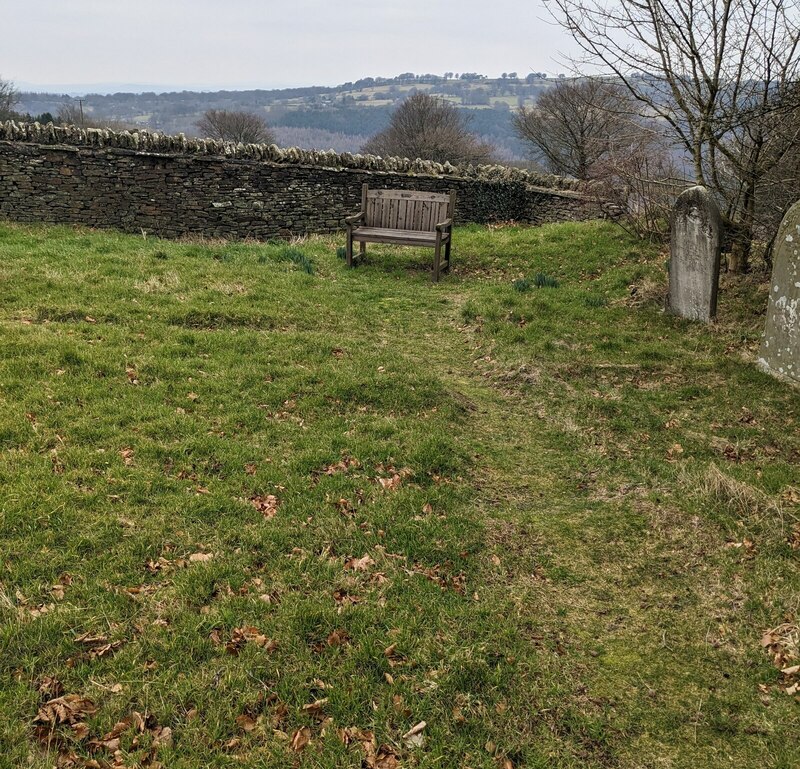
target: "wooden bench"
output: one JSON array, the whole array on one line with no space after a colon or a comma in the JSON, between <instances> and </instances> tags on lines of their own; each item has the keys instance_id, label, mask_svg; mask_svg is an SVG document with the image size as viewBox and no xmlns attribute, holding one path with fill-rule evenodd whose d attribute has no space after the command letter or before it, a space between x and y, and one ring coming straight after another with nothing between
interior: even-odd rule
<instances>
[{"instance_id":1,"label":"wooden bench","mask_svg":"<svg viewBox=\"0 0 800 769\"><path fill-rule=\"evenodd\" d=\"M359 214L346 218L347 236L346 256L348 266L353 267L353 241L360 242L360 256L366 254L366 242L428 247L435 248L432 281L438 282L442 269L442 247L444 247L444 270L449 270L452 236L452 227L455 204L455 190L448 194L416 191L379 189L370 191L368 183L362 186L362 205Z\"/></svg>"}]
</instances>

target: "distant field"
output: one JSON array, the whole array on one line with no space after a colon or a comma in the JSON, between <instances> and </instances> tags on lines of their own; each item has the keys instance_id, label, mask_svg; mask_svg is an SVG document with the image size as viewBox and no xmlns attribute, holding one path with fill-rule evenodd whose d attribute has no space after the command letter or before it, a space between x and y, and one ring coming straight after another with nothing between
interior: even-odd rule
<instances>
[{"instance_id":1,"label":"distant field","mask_svg":"<svg viewBox=\"0 0 800 769\"><path fill-rule=\"evenodd\" d=\"M336 253L342 238L313 238L291 244L175 243L105 232L0 224L0 732L0 767L352 767L593 768L798 767L800 761L797 677L779 670L798 664L800 397L753 364L768 293L763 273L723 282L718 323L702 327L662 313L666 257L607 224L456 229L453 275L430 284L430 252L371 246L366 264L348 271Z\"/></svg>"}]
</instances>

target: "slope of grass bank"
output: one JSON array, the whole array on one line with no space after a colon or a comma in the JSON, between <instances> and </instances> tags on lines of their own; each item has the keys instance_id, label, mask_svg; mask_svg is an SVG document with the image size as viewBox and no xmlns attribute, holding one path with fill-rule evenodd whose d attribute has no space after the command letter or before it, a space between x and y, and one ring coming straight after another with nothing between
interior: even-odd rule
<instances>
[{"instance_id":1,"label":"slope of grass bank","mask_svg":"<svg viewBox=\"0 0 800 769\"><path fill-rule=\"evenodd\" d=\"M428 280L430 252L374 247L365 265L349 272L337 257L335 239L316 238L292 246L167 242L80 230L0 224L0 559L0 753L9 766L48 766L595 767L796 766L800 760L795 673L798 651L800 432L798 392L760 373L753 364L767 292L756 277L724 281L719 322L708 328L663 315L664 256L632 242L609 224L558 225L535 229L468 227L455 233L455 273L434 286Z\"/></svg>"}]
</instances>

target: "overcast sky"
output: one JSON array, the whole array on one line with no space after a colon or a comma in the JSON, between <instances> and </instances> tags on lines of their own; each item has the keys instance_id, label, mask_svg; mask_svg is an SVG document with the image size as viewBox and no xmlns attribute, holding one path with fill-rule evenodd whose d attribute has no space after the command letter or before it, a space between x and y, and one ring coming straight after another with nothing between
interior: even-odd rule
<instances>
[{"instance_id":1,"label":"overcast sky","mask_svg":"<svg viewBox=\"0 0 800 769\"><path fill-rule=\"evenodd\" d=\"M3 31L0 37L0 76L22 85L80 84L89 85L116 83L195 88L266 88L302 85L333 85L367 76L392 76L402 72L433 73L473 71L493 76L516 70L521 77L532 71L560 72L559 54L573 50L568 36L547 20L547 14L539 0L349 0L318 0L136 0L127 3L116 0L0 0Z\"/></svg>"}]
</instances>

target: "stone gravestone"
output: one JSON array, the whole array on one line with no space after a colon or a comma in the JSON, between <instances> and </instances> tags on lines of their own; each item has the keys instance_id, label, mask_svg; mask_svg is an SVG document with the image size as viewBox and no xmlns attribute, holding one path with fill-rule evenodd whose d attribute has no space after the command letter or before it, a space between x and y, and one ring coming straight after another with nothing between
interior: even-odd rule
<instances>
[{"instance_id":1,"label":"stone gravestone","mask_svg":"<svg viewBox=\"0 0 800 769\"><path fill-rule=\"evenodd\" d=\"M773 265L765 332L758 363L763 370L800 384L800 200L789 209L780 226L775 242Z\"/></svg>"},{"instance_id":2,"label":"stone gravestone","mask_svg":"<svg viewBox=\"0 0 800 769\"><path fill-rule=\"evenodd\" d=\"M671 226L671 253L669 267L669 309L674 314L694 320L709 321L716 315L722 228L720 212L713 198L705 187L696 186L686 190L678 197L673 212Z\"/></svg>"}]
</instances>

